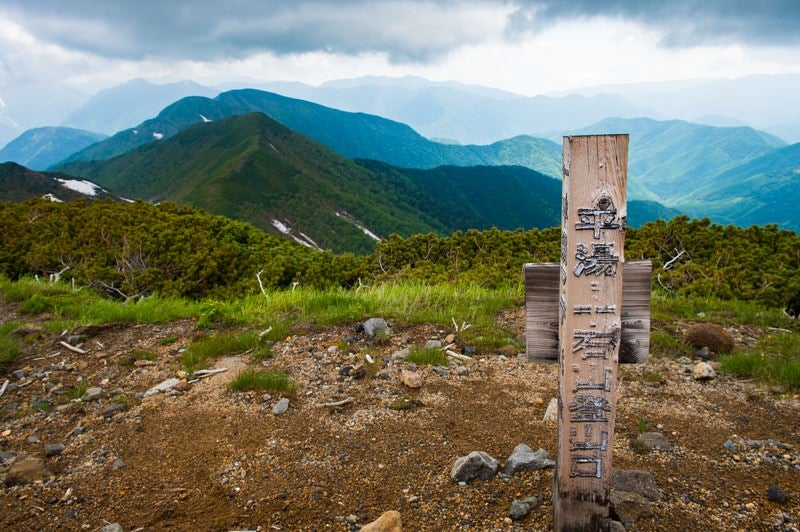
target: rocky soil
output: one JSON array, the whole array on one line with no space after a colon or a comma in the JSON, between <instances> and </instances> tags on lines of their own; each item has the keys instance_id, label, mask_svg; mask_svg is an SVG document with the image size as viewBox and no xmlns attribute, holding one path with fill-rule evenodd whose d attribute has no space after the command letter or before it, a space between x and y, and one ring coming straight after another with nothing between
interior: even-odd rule
<instances>
[{"instance_id":1,"label":"rocky soil","mask_svg":"<svg viewBox=\"0 0 800 532\"><path fill-rule=\"evenodd\" d=\"M438 368L413 366L403 359L403 349L433 340L454 342L459 353L465 349L455 331L431 326L393 327L392 335L372 340L356 333L355 323L332 327L303 326L275 345L272 359L255 360L247 353L215 362L227 371L195 382L181 381L162 392L147 394L154 386L180 376L179 352L201 333L190 319L165 325L113 325L56 333L44 328L46 317L19 316L11 305L0 306L0 321L25 321L23 354L0 377L0 386L9 381L0 399L0 529L9 530L293 530L356 530L390 510L398 510L405 530L548 530L552 528L552 467L459 483L450 477L456 459L479 450L503 463L519 443L555 456L556 423L542 418L557 389L557 367L530 364L512 350ZM797 396L721 376L699 382L692 374L696 361L685 359L653 359L645 365L621 367L614 453L614 468L651 472L658 489L623 518L631 530L797 530L800 525L800 401ZM281 397L257 392L232 393L225 384L237 368L266 365L285 369L299 385L285 412L275 409ZM524 332L523 309L498 315L498 325ZM641 432L661 433L660 450L635 443ZM155 360L135 362L134 352L155 352Z\"/></svg>"}]
</instances>

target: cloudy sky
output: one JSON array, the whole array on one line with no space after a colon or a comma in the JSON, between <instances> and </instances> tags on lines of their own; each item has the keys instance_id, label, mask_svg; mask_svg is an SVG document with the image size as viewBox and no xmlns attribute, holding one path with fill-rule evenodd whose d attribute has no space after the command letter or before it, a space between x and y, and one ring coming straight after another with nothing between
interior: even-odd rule
<instances>
[{"instance_id":1,"label":"cloudy sky","mask_svg":"<svg viewBox=\"0 0 800 532\"><path fill-rule=\"evenodd\" d=\"M599 84L713 77L738 77L755 73L800 72L800 0L409 0L109 0L2 0L0 7L0 91L11 86L60 80L90 92L141 76L155 83L191 79L208 85L237 80L258 82L293 80L317 85L327 80L370 75L401 76L411 74L434 80L451 80L497 87L528 95Z\"/></svg>"}]
</instances>

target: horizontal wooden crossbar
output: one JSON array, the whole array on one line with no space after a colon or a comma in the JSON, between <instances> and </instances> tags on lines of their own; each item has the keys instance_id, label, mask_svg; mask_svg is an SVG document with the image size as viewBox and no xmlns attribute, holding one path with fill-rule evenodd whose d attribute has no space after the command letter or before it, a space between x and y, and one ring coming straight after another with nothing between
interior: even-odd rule
<instances>
[{"instance_id":1,"label":"horizontal wooden crossbar","mask_svg":"<svg viewBox=\"0 0 800 532\"><path fill-rule=\"evenodd\" d=\"M558 363L559 278L559 263L529 263L524 265L526 305L526 354L529 361L537 363ZM652 263L648 261L625 261L623 269L622 323L619 363L644 363L648 359L650 340L650 300Z\"/></svg>"}]
</instances>

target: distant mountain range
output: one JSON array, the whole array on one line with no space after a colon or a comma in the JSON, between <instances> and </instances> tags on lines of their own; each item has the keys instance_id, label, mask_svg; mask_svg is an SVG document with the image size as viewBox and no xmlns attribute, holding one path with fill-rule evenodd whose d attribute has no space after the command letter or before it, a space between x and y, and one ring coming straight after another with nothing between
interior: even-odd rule
<instances>
[{"instance_id":1,"label":"distant mountain range","mask_svg":"<svg viewBox=\"0 0 800 532\"><path fill-rule=\"evenodd\" d=\"M215 96L219 91L190 81L162 84L153 84L141 78L137 78L116 86L99 91L82 105L71 112L62 122L62 126L88 130L110 135L135 125L158 114L163 108L180 99L189 96Z\"/></svg>"},{"instance_id":2,"label":"distant mountain range","mask_svg":"<svg viewBox=\"0 0 800 532\"><path fill-rule=\"evenodd\" d=\"M12 161L35 170L44 170L72 154L100 141L106 138L106 135L84 130L62 127L43 127L28 130L6 145L0 152L0 162Z\"/></svg>"},{"instance_id":3,"label":"distant mountain range","mask_svg":"<svg viewBox=\"0 0 800 532\"><path fill-rule=\"evenodd\" d=\"M419 168L432 168L443 165L473 166L478 165L522 165L551 176L559 176L561 171L561 147L552 141L526 136L522 136L485 146L462 146L433 142L420 135L407 125L369 114L345 112L309 102L254 89L242 89L222 93L215 98L193 97L183 98L164 109L158 116L135 127L121 132L69 157L65 162L108 159L150 142L170 137L190 125L251 112L262 112L292 129L322 143L345 157L380 160L397 166Z\"/></svg>"},{"instance_id":4,"label":"distant mountain range","mask_svg":"<svg viewBox=\"0 0 800 532\"><path fill-rule=\"evenodd\" d=\"M485 145L461 145L429 140L404 123L360 112L349 112L261 90L242 89L226 91L213 98L189 95L170 104L155 117L76 152L50 168L93 176L94 165L75 164L84 161L112 159L144 149L151 150L192 126L255 112L263 113L287 127L322 144L358 166L379 174L369 179L386 179L386 173L416 182L415 193L431 195L422 176L433 186L440 175L469 183L470 167L521 166L557 178L561 175L561 143L524 134ZM605 118L586 127L551 133L550 138L559 139L566 134L629 133L631 138L628 187L629 200L647 200L630 204L630 222L632 226L657 217L671 217L680 212L726 224L778 223L787 228L800 231L800 222L791 205L798 167L795 148L786 145L780 138L746 126L718 127L677 120L655 120L651 118ZM463 123L478 131L493 131L492 117L504 127L528 113L515 105L522 104L533 110L532 101L547 102L557 111L569 97L527 99L503 91L451 83L433 83L417 78L368 78L333 82L317 88L294 84L271 84L277 90L303 92L310 98L335 97L342 103L359 99L361 109L386 107L420 109L417 121ZM135 101L137 81L96 97L82 108L88 121L94 112L98 122L108 121L115 107L123 110L126 105L106 102ZM66 139L49 142L46 135L29 133L12 159L32 166L30 154L59 159L72 148L66 147ZM132 164L129 171L117 166L116 173L123 175L152 172L156 165L143 172L143 160L122 159ZM425 226L432 231L445 231L450 227L465 228L451 220L437 224L429 220ZM588 92L574 100L598 103L605 93ZM720 114L713 119L719 123L736 123L738 119ZM697 87L688 84L675 87L687 95ZM169 197L149 189L143 198ZM500 208L501 202L489 201L481 208ZM541 125L549 115L543 111L535 113ZM54 137L71 131L58 128L49 132ZM459 192L453 187L446 197L459 198ZM481 193L487 200L493 195L486 186ZM193 91L204 90L203 86L182 85ZM508 105L510 117L496 110ZM482 224L480 217L471 216L471 223ZM193 172L192 161L181 172ZM518 170L503 169L507 178ZM487 175L488 170L480 168L475 175ZM517 188L510 184L507 193L514 194ZM191 157L187 149L182 156L187 162ZM444 197L437 197L437 205L443 205ZM620 98L610 100L624 107ZM794 111L787 111L786 118L791 119ZM174 164L165 158L158 163Z\"/></svg>"}]
</instances>

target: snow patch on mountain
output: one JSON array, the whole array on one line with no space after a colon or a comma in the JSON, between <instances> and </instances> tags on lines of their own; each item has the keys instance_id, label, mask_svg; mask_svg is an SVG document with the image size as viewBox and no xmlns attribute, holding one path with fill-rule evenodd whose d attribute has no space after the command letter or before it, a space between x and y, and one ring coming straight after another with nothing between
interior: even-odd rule
<instances>
[{"instance_id":1,"label":"snow patch on mountain","mask_svg":"<svg viewBox=\"0 0 800 532\"><path fill-rule=\"evenodd\" d=\"M157 132L153 132L153 137L158 140L161 140L164 136L164 134L162 133Z\"/></svg>"},{"instance_id":2,"label":"snow patch on mountain","mask_svg":"<svg viewBox=\"0 0 800 532\"><path fill-rule=\"evenodd\" d=\"M348 221L354 225L363 232L369 237L376 241L380 241L381 239L379 236L370 230L362 223L350 214L345 211L340 212L338 211L334 211L335 215Z\"/></svg>"},{"instance_id":3,"label":"snow patch on mountain","mask_svg":"<svg viewBox=\"0 0 800 532\"><path fill-rule=\"evenodd\" d=\"M290 222L286 221L286 223L276 219L272 219L271 224L281 233L288 236L298 243L310 248L318 250L322 250L322 248L312 239L303 233L302 232L294 233L290 226Z\"/></svg>"},{"instance_id":4,"label":"snow patch on mountain","mask_svg":"<svg viewBox=\"0 0 800 532\"><path fill-rule=\"evenodd\" d=\"M204 123L212 122L212 120L211 120L202 114L198 113L200 117Z\"/></svg>"},{"instance_id":5,"label":"snow patch on mountain","mask_svg":"<svg viewBox=\"0 0 800 532\"><path fill-rule=\"evenodd\" d=\"M103 189L94 183L85 180L62 179L58 178L56 180L64 186L70 189L88 196L96 196L98 191L103 191Z\"/></svg>"}]
</instances>

